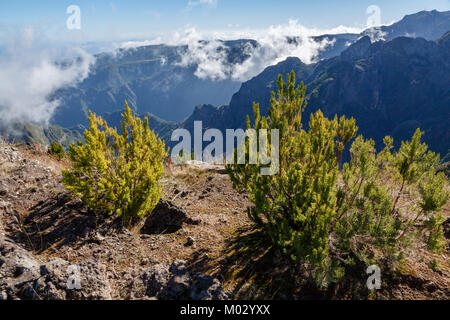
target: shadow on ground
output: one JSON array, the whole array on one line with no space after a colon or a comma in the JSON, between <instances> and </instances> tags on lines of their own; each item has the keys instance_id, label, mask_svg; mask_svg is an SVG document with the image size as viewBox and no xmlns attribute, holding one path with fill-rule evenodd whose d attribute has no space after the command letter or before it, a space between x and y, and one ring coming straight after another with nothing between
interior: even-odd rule
<instances>
[{"instance_id":1,"label":"shadow on ground","mask_svg":"<svg viewBox=\"0 0 450 320\"><path fill-rule=\"evenodd\" d=\"M29 250L40 253L49 248L59 249L65 246L76 244L81 245L86 241L93 241L93 236L97 230L102 229L102 233L106 233L110 229L111 232L121 227L119 221L104 217L104 215L96 215L93 211L89 209L78 199L72 199L67 193L60 193L54 197L40 202L35 206L30 209L31 213L20 222L20 231L15 233L14 240L23 244Z\"/></svg>"},{"instance_id":2,"label":"shadow on ground","mask_svg":"<svg viewBox=\"0 0 450 320\"><path fill-rule=\"evenodd\" d=\"M246 229L240 229L234 238L229 240L218 261L210 258L206 255L204 249L196 252L188 263L193 270L208 273L224 282L233 284L233 295L235 299L266 300L318 300L367 298L369 293L365 286L364 269L359 266L346 270L347 276L338 283L329 285L326 289L321 290L316 287L306 271L272 248L262 249L268 246L261 245L268 242L263 233Z\"/></svg>"}]
</instances>

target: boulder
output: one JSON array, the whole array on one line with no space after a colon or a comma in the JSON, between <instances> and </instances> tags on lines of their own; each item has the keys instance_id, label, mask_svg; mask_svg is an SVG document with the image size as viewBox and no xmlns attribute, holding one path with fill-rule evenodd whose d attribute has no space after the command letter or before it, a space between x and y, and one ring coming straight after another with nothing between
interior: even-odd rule
<instances>
[{"instance_id":1,"label":"boulder","mask_svg":"<svg viewBox=\"0 0 450 320\"><path fill-rule=\"evenodd\" d=\"M155 297L159 295L167 284L170 278L170 273L167 265L163 264L158 264L149 268L142 276L143 281L146 285L146 294L150 297Z\"/></svg>"},{"instance_id":2,"label":"boulder","mask_svg":"<svg viewBox=\"0 0 450 320\"><path fill-rule=\"evenodd\" d=\"M42 293L49 300L112 300L111 290L106 273L106 266L95 261L89 260L76 265L70 263L60 258L55 258L40 267L41 274L41 278L34 283L35 290L38 294Z\"/></svg>"},{"instance_id":3,"label":"boulder","mask_svg":"<svg viewBox=\"0 0 450 320\"><path fill-rule=\"evenodd\" d=\"M192 280L190 290L190 298L193 300L225 300L229 299L230 294L224 291L223 287L221 283L218 279L199 273L192 275Z\"/></svg>"},{"instance_id":4,"label":"boulder","mask_svg":"<svg viewBox=\"0 0 450 320\"><path fill-rule=\"evenodd\" d=\"M30 283L39 278L40 274L39 269L40 263L30 254L24 249L17 245L13 242L1 236L0 241L0 292L2 292L2 299L19 299L27 295L27 289Z\"/></svg>"},{"instance_id":5,"label":"boulder","mask_svg":"<svg viewBox=\"0 0 450 320\"><path fill-rule=\"evenodd\" d=\"M46 263L42 264L31 254L13 242L5 238L0 238L0 293L2 293L2 299L48 300L111 300L111 289L106 274L106 266L95 261L88 261L75 265L59 258L52 259Z\"/></svg>"},{"instance_id":6,"label":"boulder","mask_svg":"<svg viewBox=\"0 0 450 320\"><path fill-rule=\"evenodd\" d=\"M155 297L161 300L225 300L231 297L230 293L225 292L221 283L218 279L212 277L201 273L193 273L189 272L186 262L181 260L175 260L170 266L167 264L158 264L145 271L141 278L144 282L147 289L146 293L148 297Z\"/></svg>"},{"instance_id":7,"label":"boulder","mask_svg":"<svg viewBox=\"0 0 450 320\"><path fill-rule=\"evenodd\" d=\"M152 212L147 218L142 229L141 228L141 233L147 234L168 233L172 233L182 228L184 223L193 224L199 223L188 217L187 212L182 208L177 206L171 202L164 200L160 200L158 204Z\"/></svg>"},{"instance_id":8,"label":"boulder","mask_svg":"<svg viewBox=\"0 0 450 320\"><path fill-rule=\"evenodd\" d=\"M446 218L448 219L444 222L443 227L445 236L448 240L450 237L450 218Z\"/></svg>"}]
</instances>

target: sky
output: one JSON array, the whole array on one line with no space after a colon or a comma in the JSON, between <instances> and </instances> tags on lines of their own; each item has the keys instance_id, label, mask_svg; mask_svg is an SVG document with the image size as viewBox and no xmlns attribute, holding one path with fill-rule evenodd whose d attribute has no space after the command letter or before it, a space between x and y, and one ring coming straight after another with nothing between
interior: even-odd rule
<instances>
[{"instance_id":1,"label":"sky","mask_svg":"<svg viewBox=\"0 0 450 320\"><path fill-rule=\"evenodd\" d=\"M302 25L311 28L326 30L344 25L351 28L364 29L369 15L366 11L369 6L374 5L380 8L380 24L389 24L400 19L405 15L424 10L450 10L450 0L323 0L319 1L287 0L266 1L262 0L186 0L155 1L151 0L39 0L18 0L12 1L0 0L0 44L15 28L33 27L39 29L43 36L60 41L74 41L78 42L97 41L116 41L153 39L161 35L191 27L204 32L212 31L229 32L264 29L270 26L286 24L290 20L295 20ZM67 30L66 22L70 15L66 11L71 4L80 7L80 30Z\"/></svg>"}]
</instances>

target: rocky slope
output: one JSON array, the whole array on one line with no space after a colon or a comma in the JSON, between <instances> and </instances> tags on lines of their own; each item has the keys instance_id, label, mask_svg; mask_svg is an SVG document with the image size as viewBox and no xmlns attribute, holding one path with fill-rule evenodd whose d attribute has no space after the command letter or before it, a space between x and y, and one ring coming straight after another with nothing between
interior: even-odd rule
<instances>
[{"instance_id":1,"label":"rocky slope","mask_svg":"<svg viewBox=\"0 0 450 320\"><path fill-rule=\"evenodd\" d=\"M29 144L14 146L2 144L0 148L0 299L33 299L37 300L70 299L82 300L91 299L227 299L232 297L231 293L224 290L221 281L189 266L197 256L207 259L208 255L217 254L220 247L197 251L225 239L228 220L242 225L243 218L242 209L239 205L244 199L224 186L223 176L201 171L197 174L203 177L197 182L205 188L183 190L179 183L192 177L183 174L165 177L165 194L179 204L183 203L187 211L169 201L162 201L153 212L150 218L135 230L121 229L115 220L94 214L77 199L72 199L61 184L60 170L67 165L53 159L46 154L45 148ZM227 218L219 212L220 203L211 206L205 203L215 188L222 188L221 199L243 199L228 207L235 210L232 217ZM71 289L71 285L81 284L79 289Z\"/></svg>"},{"instance_id":2,"label":"rocky slope","mask_svg":"<svg viewBox=\"0 0 450 320\"><path fill-rule=\"evenodd\" d=\"M3 123L0 119L0 136L6 140L15 143L23 142L28 143L34 143L42 145L50 145L51 142L56 142L67 148L70 144L74 144L79 140L83 139L82 133L85 128L81 127L72 130L64 128L60 126L51 124L44 126L28 122L13 122Z\"/></svg>"},{"instance_id":3,"label":"rocky slope","mask_svg":"<svg viewBox=\"0 0 450 320\"><path fill-rule=\"evenodd\" d=\"M442 255L433 255L417 247L398 273L384 276L382 290L373 295L365 287L367 277L364 270L352 274L340 284L321 292L297 285L301 275L291 279L285 269L287 262L278 256L268 256L245 244L249 225L245 210L249 203L245 194L239 194L232 189L228 176L217 167L167 167L163 181L164 199L142 224L130 230L122 229L116 220L94 213L66 192L60 182L60 170L68 165L65 161L59 162L47 155L45 148L28 144L14 146L0 143L0 299L70 300L103 299L252 299L258 298L275 299L450 299L450 245ZM450 219L445 224L447 239L450 235ZM445 206L445 215L450 218L450 204ZM440 268L432 267L431 261L438 261Z\"/></svg>"},{"instance_id":4,"label":"rocky slope","mask_svg":"<svg viewBox=\"0 0 450 320\"><path fill-rule=\"evenodd\" d=\"M320 53L319 57L322 59L328 59L338 56L352 44L364 36L369 36L373 41L382 40L389 41L399 37L423 38L432 41L436 40L446 32L450 30L450 11L441 12L435 10L431 11L422 11L411 15L407 15L399 21L387 26L376 27L368 29L359 34L348 34L326 35L319 36L314 39L317 41L322 41L325 39L333 43Z\"/></svg>"},{"instance_id":5,"label":"rocky slope","mask_svg":"<svg viewBox=\"0 0 450 320\"><path fill-rule=\"evenodd\" d=\"M435 40L442 36L445 33L450 30L450 11L440 12L436 10L430 11L423 11L413 14L407 15L401 20L390 25L372 29L365 30L361 35L373 35L374 31L379 31L379 36L386 40L391 40L398 37L404 37L423 38L427 40Z\"/></svg>"}]
</instances>

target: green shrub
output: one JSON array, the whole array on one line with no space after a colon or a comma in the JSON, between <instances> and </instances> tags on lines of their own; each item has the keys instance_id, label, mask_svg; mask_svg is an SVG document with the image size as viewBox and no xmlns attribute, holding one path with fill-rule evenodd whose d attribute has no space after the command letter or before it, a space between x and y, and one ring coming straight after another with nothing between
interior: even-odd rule
<instances>
[{"instance_id":1,"label":"green shrub","mask_svg":"<svg viewBox=\"0 0 450 320\"><path fill-rule=\"evenodd\" d=\"M429 260L428 266L431 267L429 268L435 272L440 272L440 264L438 260L434 259L430 261Z\"/></svg>"},{"instance_id":2,"label":"green shrub","mask_svg":"<svg viewBox=\"0 0 450 320\"><path fill-rule=\"evenodd\" d=\"M448 177L450 177L450 161L446 162L442 162L438 167L437 170L438 172L442 172Z\"/></svg>"},{"instance_id":3,"label":"green shrub","mask_svg":"<svg viewBox=\"0 0 450 320\"><path fill-rule=\"evenodd\" d=\"M56 157L59 161L66 157L66 153L64 147L56 142L52 142L50 145L49 150L49 154L50 154Z\"/></svg>"},{"instance_id":4,"label":"green shrub","mask_svg":"<svg viewBox=\"0 0 450 320\"><path fill-rule=\"evenodd\" d=\"M427 150L427 146L420 141L422 134L418 129L410 142L404 142L398 151L392 151L393 139L385 137L385 149L377 155L374 141L365 139L361 136L356 138L350 147L351 161L340 166L342 155L350 141L355 138L358 130L354 119L338 118L331 120L325 118L320 110L310 117L308 130L302 129L301 116L306 105L305 96L306 89L303 83L295 88L295 73L287 76L287 85L280 74L278 81L278 94L272 93L271 106L267 117L260 117L259 104L254 106L254 129L280 129L280 169L277 175L269 176L260 175L261 165L229 165L227 168L236 190L247 191L252 205L247 211L256 228L267 234L266 246L276 248L306 268L317 285L324 286L331 281L336 281L344 275L344 266L353 264L358 261L366 264L391 265L402 257L405 248L412 238L424 240L432 251L443 250L443 237L441 208L446 202L449 196L444 187L447 181L443 174L436 174L439 157ZM421 200L405 209L400 204L406 194ZM417 233L414 226L419 223L423 226ZM250 121L247 117L247 127L250 128ZM245 147L248 153L248 141Z\"/></svg>"},{"instance_id":5,"label":"green shrub","mask_svg":"<svg viewBox=\"0 0 450 320\"><path fill-rule=\"evenodd\" d=\"M79 142L77 146L71 145L69 149L69 157L72 162L72 170L63 172L63 182L66 188L82 198L85 204L92 208L122 217L123 225L129 225L144 217L154 209L161 196L161 188L159 181L164 171L163 161L167 156L164 143L150 130L147 117L144 121L135 117L127 104L123 115L121 132L119 135L116 129L110 128L103 119L90 112L90 128L84 132L85 144Z\"/></svg>"}]
</instances>

